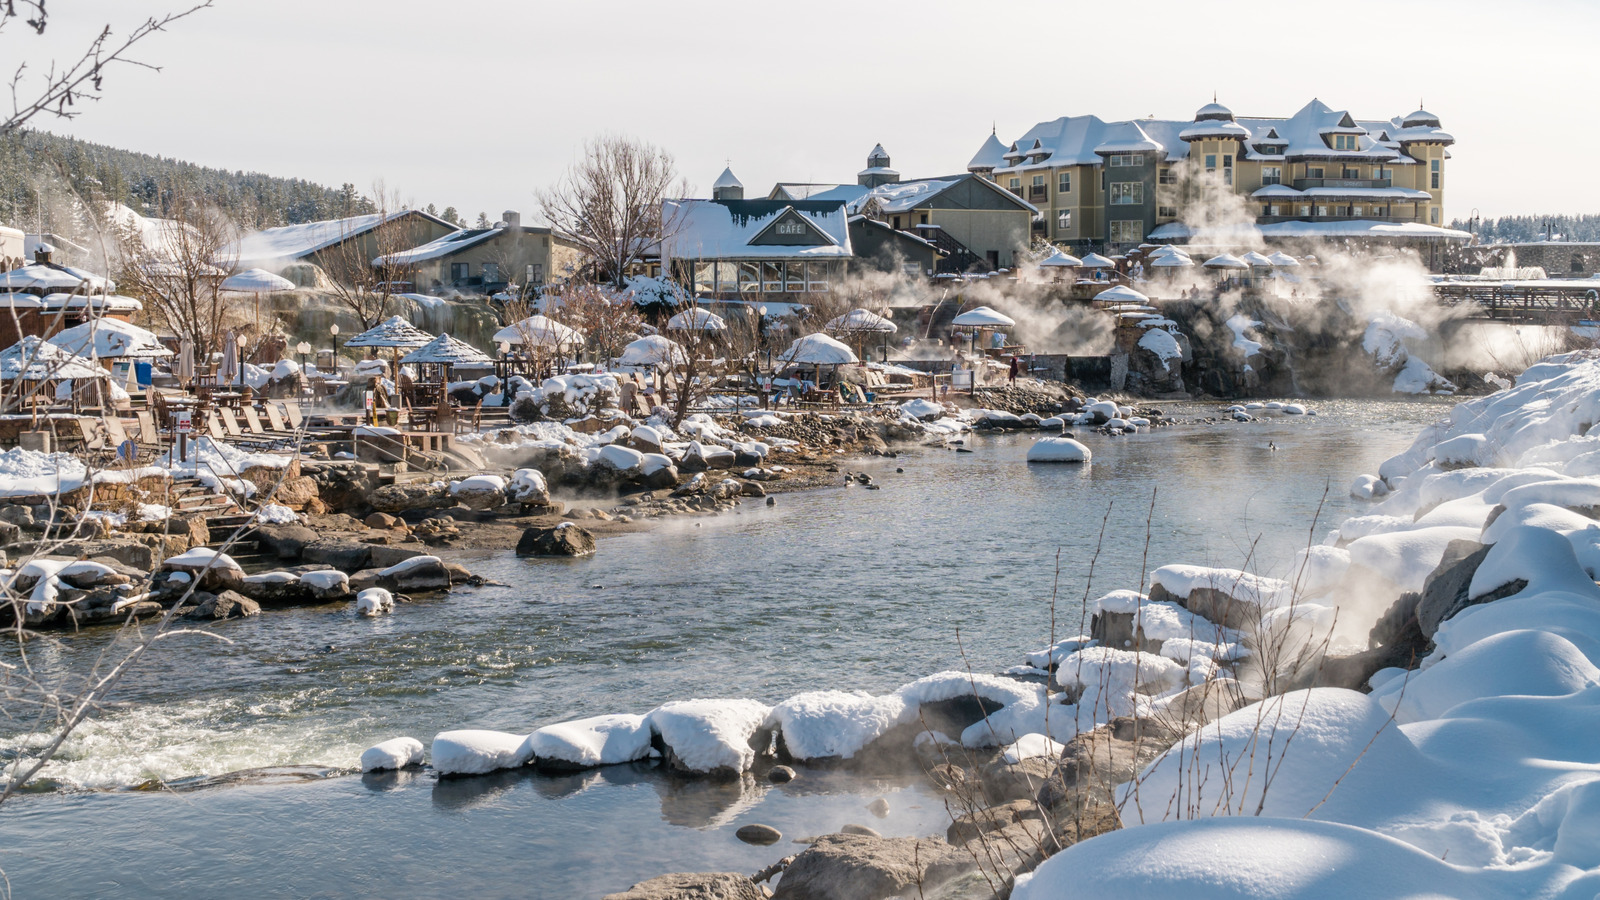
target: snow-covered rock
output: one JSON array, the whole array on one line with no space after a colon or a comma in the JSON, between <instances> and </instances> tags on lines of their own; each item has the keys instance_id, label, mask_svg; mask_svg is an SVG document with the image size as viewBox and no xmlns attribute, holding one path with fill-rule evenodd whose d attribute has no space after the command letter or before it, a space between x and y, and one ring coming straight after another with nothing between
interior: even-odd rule
<instances>
[{"instance_id":1,"label":"snow-covered rock","mask_svg":"<svg viewBox=\"0 0 1600 900\"><path fill-rule=\"evenodd\" d=\"M381 742L365 750L360 756L360 767L363 772L394 770L423 764L424 748L421 742L416 739L408 737L401 737Z\"/></svg>"},{"instance_id":2,"label":"snow-covered rock","mask_svg":"<svg viewBox=\"0 0 1600 900\"><path fill-rule=\"evenodd\" d=\"M764 725L770 707L752 700L736 699L697 699L665 703L646 716L651 730L661 738L666 747L669 767L695 773L744 772L750 769L759 750L764 750L771 737Z\"/></svg>"},{"instance_id":3,"label":"snow-covered rock","mask_svg":"<svg viewBox=\"0 0 1600 900\"><path fill-rule=\"evenodd\" d=\"M431 752L432 764L435 771L442 775L463 775L482 774L526 765L532 757L526 736L485 730L457 730L439 733L433 740Z\"/></svg>"},{"instance_id":4,"label":"snow-covered rock","mask_svg":"<svg viewBox=\"0 0 1600 900\"><path fill-rule=\"evenodd\" d=\"M652 732L646 715L604 715L541 727L527 737L527 750L541 767L572 768L585 768L631 762L648 758L652 752L651 744Z\"/></svg>"},{"instance_id":5,"label":"snow-covered rock","mask_svg":"<svg viewBox=\"0 0 1600 900\"><path fill-rule=\"evenodd\" d=\"M364 617L375 617L393 612L394 600L392 595L388 590L381 588L369 588L357 594L355 602L355 609L358 615Z\"/></svg>"},{"instance_id":6,"label":"snow-covered rock","mask_svg":"<svg viewBox=\"0 0 1600 900\"><path fill-rule=\"evenodd\" d=\"M1026 456L1027 462L1076 463L1090 463L1093 452L1086 446L1070 437L1040 438L1029 449Z\"/></svg>"}]
</instances>

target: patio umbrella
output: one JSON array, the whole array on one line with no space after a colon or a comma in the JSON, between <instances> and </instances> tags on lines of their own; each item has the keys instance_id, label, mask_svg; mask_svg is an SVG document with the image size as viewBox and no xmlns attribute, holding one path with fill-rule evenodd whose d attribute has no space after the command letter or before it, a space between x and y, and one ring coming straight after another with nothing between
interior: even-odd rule
<instances>
[{"instance_id":1,"label":"patio umbrella","mask_svg":"<svg viewBox=\"0 0 1600 900\"><path fill-rule=\"evenodd\" d=\"M1159 255L1152 257L1148 264L1150 267L1173 268L1191 267L1195 264L1188 256L1175 253L1173 254Z\"/></svg>"},{"instance_id":2,"label":"patio umbrella","mask_svg":"<svg viewBox=\"0 0 1600 900\"><path fill-rule=\"evenodd\" d=\"M435 337L415 327L397 314L345 342L346 347L390 348L414 348L424 346Z\"/></svg>"},{"instance_id":3,"label":"patio umbrella","mask_svg":"<svg viewBox=\"0 0 1600 900\"><path fill-rule=\"evenodd\" d=\"M1012 327L1016 324L1015 320L998 312L987 306L980 306L956 316L952 321L952 325L960 327Z\"/></svg>"},{"instance_id":4,"label":"patio umbrella","mask_svg":"<svg viewBox=\"0 0 1600 900\"><path fill-rule=\"evenodd\" d=\"M897 332L898 328L891 321L864 308L857 308L843 315L830 320L824 326L824 331L834 334L853 333L890 334Z\"/></svg>"},{"instance_id":5,"label":"patio umbrella","mask_svg":"<svg viewBox=\"0 0 1600 900\"><path fill-rule=\"evenodd\" d=\"M444 332L425 345L416 349L402 357L401 362L411 364L430 364L450 366L457 365L484 364L493 362L489 355L466 343L455 338Z\"/></svg>"},{"instance_id":6,"label":"patio umbrella","mask_svg":"<svg viewBox=\"0 0 1600 900\"><path fill-rule=\"evenodd\" d=\"M259 310L261 293L267 293L293 290L295 286L293 282L259 268L253 268L228 277L221 282L219 286L222 291L243 293L250 293L254 295L255 322L259 324Z\"/></svg>"},{"instance_id":7,"label":"patio umbrella","mask_svg":"<svg viewBox=\"0 0 1600 900\"><path fill-rule=\"evenodd\" d=\"M1123 304L1130 303L1142 305L1149 303L1149 298L1140 292L1127 286L1119 285L1110 288L1095 295L1094 299L1102 302Z\"/></svg>"},{"instance_id":8,"label":"patio umbrella","mask_svg":"<svg viewBox=\"0 0 1600 900\"><path fill-rule=\"evenodd\" d=\"M1272 267L1274 264L1270 258L1258 252L1252 251L1247 253L1242 257L1243 261L1252 267Z\"/></svg>"},{"instance_id":9,"label":"patio umbrella","mask_svg":"<svg viewBox=\"0 0 1600 900\"><path fill-rule=\"evenodd\" d=\"M586 336L581 331L571 328L542 315L535 315L505 327L495 333L492 338L496 343L554 348L581 344Z\"/></svg>"},{"instance_id":10,"label":"patio umbrella","mask_svg":"<svg viewBox=\"0 0 1600 900\"><path fill-rule=\"evenodd\" d=\"M1228 254L1223 254L1207 260L1202 266L1213 269L1249 269L1249 264L1238 257Z\"/></svg>"},{"instance_id":11,"label":"patio umbrella","mask_svg":"<svg viewBox=\"0 0 1600 900\"><path fill-rule=\"evenodd\" d=\"M190 339L185 339L180 342L179 351L172 372L182 386L186 386L193 380L195 373L194 344Z\"/></svg>"},{"instance_id":12,"label":"patio umbrella","mask_svg":"<svg viewBox=\"0 0 1600 900\"><path fill-rule=\"evenodd\" d=\"M688 331L723 332L727 327L725 320L707 310L697 307L692 307L671 317L667 324L667 330Z\"/></svg>"},{"instance_id":13,"label":"patio umbrella","mask_svg":"<svg viewBox=\"0 0 1600 900\"><path fill-rule=\"evenodd\" d=\"M1083 266L1083 261L1056 248L1052 253L1038 263L1040 268L1066 268Z\"/></svg>"},{"instance_id":14,"label":"patio umbrella","mask_svg":"<svg viewBox=\"0 0 1600 900\"><path fill-rule=\"evenodd\" d=\"M618 361L620 365L635 366L650 366L658 368L669 368L687 363L687 354L679 344L659 335L649 335L634 341L625 346Z\"/></svg>"},{"instance_id":15,"label":"patio umbrella","mask_svg":"<svg viewBox=\"0 0 1600 900\"><path fill-rule=\"evenodd\" d=\"M1286 254L1281 251L1276 251L1268 257L1273 265L1280 268L1295 267L1300 266L1300 263L1293 257Z\"/></svg>"},{"instance_id":16,"label":"patio umbrella","mask_svg":"<svg viewBox=\"0 0 1600 900\"><path fill-rule=\"evenodd\" d=\"M241 372L238 355L238 343L234 333L231 329L225 335L223 350L223 356L218 380L218 384L230 384Z\"/></svg>"},{"instance_id":17,"label":"patio umbrella","mask_svg":"<svg viewBox=\"0 0 1600 900\"><path fill-rule=\"evenodd\" d=\"M1116 262L1111 259L1096 253L1090 253L1081 259L1080 266L1087 268L1115 268Z\"/></svg>"},{"instance_id":18,"label":"patio umbrella","mask_svg":"<svg viewBox=\"0 0 1600 900\"><path fill-rule=\"evenodd\" d=\"M854 363L859 361L853 351L846 345L820 332L803 336L795 341L777 359L786 364L835 365Z\"/></svg>"}]
</instances>

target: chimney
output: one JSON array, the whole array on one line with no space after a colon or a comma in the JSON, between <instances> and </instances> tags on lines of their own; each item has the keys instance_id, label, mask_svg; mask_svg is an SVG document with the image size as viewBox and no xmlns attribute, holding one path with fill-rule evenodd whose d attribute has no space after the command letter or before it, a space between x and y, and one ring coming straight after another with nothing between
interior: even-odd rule
<instances>
[{"instance_id":1,"label":"chimney","mask_svg":"<svg viewBox=\"0 0 1600 900\"><path fill-rule=\"evenodd\" d=\"M34 256L36 264L51 264L51 256L55 248L51 244L42 241L37 245Z\"/></svg>"},{"instance_id":2,"label":"chimney","mask_svg":"<svg viewBox=\"0 0 1600 900\"><path fill-rule=\"evenodd\" d=\"M503 213L502 220L508 229L515 229L520 227L520 212L513 210L508 210Z\"/></svg>"}]
</instances>

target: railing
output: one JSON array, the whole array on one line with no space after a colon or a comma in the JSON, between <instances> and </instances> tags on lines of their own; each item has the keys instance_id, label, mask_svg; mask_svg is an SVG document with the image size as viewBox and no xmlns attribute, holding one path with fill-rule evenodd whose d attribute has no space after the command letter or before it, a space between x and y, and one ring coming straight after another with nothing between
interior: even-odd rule
<instances>
[{"instance_id":1,"label":"railing","mask_svg":"<svg viewBox=\"0 0 1600 900\"><path fill-rule=\"evenodd\" d=\"M1036 201L1046 200L1048 196L1048 190L1046 186L1040 185L1029 187L1028 198L1029 202Z\"/></svg>"},{"instance_id":2,"label":"railing","mask_svg":"<svg viewBox=\"0 0 1600 900\"><path fill-rule=\"evenodd\" d=\"M1392 179L1301 178L1294 180L1293 187L1297 190L1304 190L1310 188L1387 188L1392 186Z\"/></svg>"},{"instance_id":3,"label":"railing","mask_svg":"<svg viewBox=\"0 0 1600 900\"><path fill-rule=\"evenodd\" d=\"M1373 221L1389 223L1421 223L1423 219L1417 216L1396 216L1390 215L1364 214L1362 215L1261 215L1256 217L1256 225L1276 224L1286 222L1358 221Z\"/></svg>"}]
</instances>

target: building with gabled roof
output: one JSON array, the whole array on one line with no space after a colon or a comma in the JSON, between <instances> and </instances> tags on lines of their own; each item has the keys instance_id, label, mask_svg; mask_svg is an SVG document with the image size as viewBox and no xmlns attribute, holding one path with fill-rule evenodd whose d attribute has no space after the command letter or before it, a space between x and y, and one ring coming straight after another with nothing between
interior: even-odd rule
<instances>
[{"instance_id":1,"label":"building with gabled roof","mask_svg":"<svg viewBox=\"0 0 1600 900\"><path fill-rule=\"evenodd\" d=\"M968 165L969 172L986 178L1041 209L1033 233L1078 251L1125 249L1146 240L1181 240L1191 236L1197 198L1185 190L1185 173L1202 174L1243 199L1263 237L1363 237L1448 242L1464 241L1471 236L1439 226L1445 221L1443 192L1446 162L1454 140L1434 114L1421 110L1389 120L1363 120L1314 100L1290 117L1239 117L1217 101L1203 105L1190 121L1145 119L1109 123L1092 115L1064 117L1037 124L1007 146L991 133Z\"/></svg>"},{"instance_id":2,"label":"building with gabled roof","mask_svg":"<svg viewBox=\"0 0 1600 900\"><path fill-rule=\"evenodd\" d=\"M408 281L419 291L438 293L450 291L488 295L505 289L513 283L529 288L564 281L577 271L582 259L582 249L567 236L546 226L522 226L520 212L507 210L500 221L488 228L460 229L418 246L374 258L372 266L390 271L398 280Z\"/></svg>"},{"instance_id":3,"label":"building with gabled roof","mask_svg":"<svg viewBox=\"0 0 1600 900\"><path fill-rule=\"evenodd\" d=\"M348 255L351 259L371 260L393 246L414 247L428 243L458 230L454 224L423 211L406 209L386 214L370 214L269 228L247 234L227 246L219 255L241 268L260 268L273 272L281 272L292 264L303 262L315 264L325 269L339 257ZM391 228L400 231L381 248L378 235L381 228Z\"/></svg>"},{"instance_id":4,"label":"building with gabled roof","mask_svg":"<svg viewBox=\"0 0 1600 900\"><path fill-rule=\"evenodd\" d=\"M663 201L662 219L667 229L660 243L661 268L686 289L699 296L730 296L757 299L765 295L827 292L844 277L846 263L853 255L845 203L837 201L805 200L743 199L743 185L727 170L713 189L713 199L675 199Z\"/></svg>"}]
</instances>

